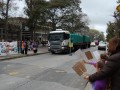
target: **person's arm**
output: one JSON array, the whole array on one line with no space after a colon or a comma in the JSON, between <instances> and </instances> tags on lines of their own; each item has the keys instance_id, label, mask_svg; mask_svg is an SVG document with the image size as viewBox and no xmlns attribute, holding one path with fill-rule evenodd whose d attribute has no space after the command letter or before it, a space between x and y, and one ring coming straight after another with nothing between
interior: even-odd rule
<instances>
[{"instance_id":1,"label":"person's arm","mask_svg":"<svg viewBox=\"0 0 120 90\"><path fill-rule=\"evenodd\" d=\"M91 82L93 82L100 79L103 79L110 76L111 75L116 72L116 71L119 67L119 62L118 61L120 60L108 60L108 61L105 65L102 70L93 74L86 78L87 79Z\"/></svg>"},{"instance_id":2,"label":"person's arm","mask_svg":"<svg viewBox=\"0 0 120 90\"><path fill-rule=\"evenodd\" d=\"M92 65L95 67L96 67L96 62L94 61L85 61L84 59L84 63Z\"/></svg>"},{"instance_id":3,"label":"person's arm","mask_svg":"<svg viewBox=\"0 0 120 90\"><path fill-rule=\"evenodd\" d=\"M89 64L93 64L95 62L89 61L82 60L85 62L83 63Z\"/></svg>"}]
</instances>

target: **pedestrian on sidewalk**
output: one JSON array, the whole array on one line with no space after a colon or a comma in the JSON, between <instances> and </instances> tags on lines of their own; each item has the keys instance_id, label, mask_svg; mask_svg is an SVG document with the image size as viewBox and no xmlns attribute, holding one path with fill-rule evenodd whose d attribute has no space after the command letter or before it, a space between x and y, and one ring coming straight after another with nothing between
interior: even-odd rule
<instances>
[{"instance_id":1,"label":"pedestrian on sidewalk","mask_svg":"<svg viewBox=\"0 0 120 90\"><path fill-rule=\"evenodd\" d=\"M109 87L109 90L120 90L120 38L116 37L114 37L110 39L109 42L108 47L108 51L111 55L109 57L102 70L95 73L89 76L85 76L85 78L91 82L95 82L95 81L104 79L110 77L111 82L110 85L112 87Z\"/></svg>"},{"instance_id":2,"label":"pedestrian on sidewalk","mask_svg":"<svg viewBox=\"0 0 120 90\"><path fill-rule=\"evenodd\" d=\"M24 54L25 46L24 40L23 42L22 40L22 44L21 48L22 46L21 50L21 54Z\"/></svg>"},{"instance_id":3,"label":"pedestrian on sidewalk","mask_svg":"<svg viewBox=\"0 0 120 90\"><path fill-rule=\"evenodd\" d=\"M32 44L33 50L34 51L32 52L37 53L37 50L38 46L36 42L34 40Z\"/></svg>"},{"instance_id":4,"label":"pedestrian on sidewalk","mask_svg":"<svg viewBox=\"0 0 120 90\"><path fill-rule=\"evenodd\" d=\"M28 43L29 42L25 41L24 45L25 51L26 56L28 52Z\"/></svg>"}]
</instances>

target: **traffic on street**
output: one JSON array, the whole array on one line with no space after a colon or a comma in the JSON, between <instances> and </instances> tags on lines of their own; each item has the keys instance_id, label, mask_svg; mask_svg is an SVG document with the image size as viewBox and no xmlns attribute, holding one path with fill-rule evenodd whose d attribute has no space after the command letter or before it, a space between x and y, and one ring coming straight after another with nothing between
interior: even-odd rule
<instances>
[{"instance_id":1,"label":"traffic on street","mask_svg":"<svg viewBox=\"0 0 120 90\"><path fill-rule=\"evenodd\" d=\"M110 0L109 5L107 0L46 0L0 0L0 90L119 90L120 88L120 0Z\"/></svg>"},{"instance_id":2,"label":"traffic on street","mask_svg":"<svg viewBox=\"0 0 120 90\"><path fill-rule=\"evenodd\" d=\"M45 53L47 54L43 54L35 56L26 57L10 60L1 61L0 64L0 90L84 90L85 86L86 86L87 82L83 77L77 75L73 69L72 68L75 63L75 62L83 60L81 59L83 58L78 58L73 52L71 57L69 54L57 54ZM92 47L88 50L94 51L97 50L97 47ZM93 71L95 69L91 67L89 72ZM101 50L100 52L102 52Z\"/></svg>"}]
</instances>

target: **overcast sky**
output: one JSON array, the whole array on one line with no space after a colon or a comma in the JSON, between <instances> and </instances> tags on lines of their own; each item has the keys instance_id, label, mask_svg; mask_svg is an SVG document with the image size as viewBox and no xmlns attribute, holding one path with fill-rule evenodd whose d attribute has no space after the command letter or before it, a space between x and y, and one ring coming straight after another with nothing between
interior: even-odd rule
<instances>
[{"instance_id":1,"label":"overcast sky","mask_svg":"<svg viewBox=\"0 0 120 90\"><path fill-rule=\"evenodd\" d=\"M83 13L86 13L87 14L90 21L89 24L90 28L100 30L98 31L103 31L104 33L105 35L106 33L106 27L107 29L106 23L108 23L108 21L113 21L114 19L112 16L114 12L116 9L117 4L116 1L118 0L82 0L81 6L80 6L82 9Z\"/></svg>"},{"instance_id":2,"label":"overcast sky","mask_svg":"<svg viewBox=\"0 0 120 90\"><path fill-rule=\"evenodd\" d=\"M97 30L105 32L103 33L106 34L106 27L107 29L106 23L110 22L108 21L113 21L114 19L112 16L114 12L116 9L117 4L116 1L118 0L81 0L82 2L80 6L82 9L83 13L86 13L88 16L90 22L89 23L89 27L93 29L97 29ZM19 2L20 8L24 8L22 7L25 5L24 2ZM24 10L20 9L19 13L21 13L21 15L23 11Z\"/></svg>"}]
</instances>

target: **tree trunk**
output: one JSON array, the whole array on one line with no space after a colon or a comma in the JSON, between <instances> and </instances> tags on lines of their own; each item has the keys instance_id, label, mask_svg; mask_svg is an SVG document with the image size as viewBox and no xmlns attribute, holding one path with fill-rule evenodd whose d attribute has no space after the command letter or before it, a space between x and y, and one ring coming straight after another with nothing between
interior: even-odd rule
<instances>
[{"instance_id":1,"label":"tree trunk","mask_svg":"<svg viewBox=\"0 0 120 90\"><path fill-rule=\"evenodd\" d=\"M6 16L5 29L5 40L9 39L8 38L7 36L8 34L8 14L9 4L10 0L7 0L6 9Z\"/></svg>"}]
</instances>

